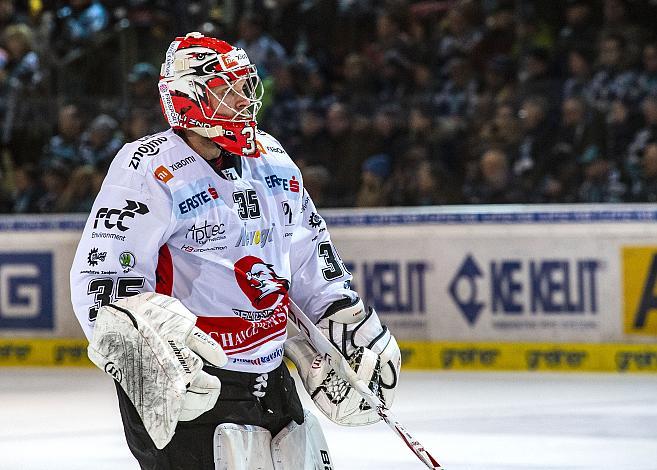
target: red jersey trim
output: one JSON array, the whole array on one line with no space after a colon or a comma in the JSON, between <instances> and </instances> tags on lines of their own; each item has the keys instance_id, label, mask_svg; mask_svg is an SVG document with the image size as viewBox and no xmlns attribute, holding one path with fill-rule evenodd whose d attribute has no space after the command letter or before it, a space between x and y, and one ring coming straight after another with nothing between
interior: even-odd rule
<instances>
[{"instance_id":1,"label":"red jersey trim","mask_svg":"<svg viewBox=\"0 0 657 470\"><path fill-rule=\"evenodd\" d=\"M156 269L156 292L170 296L172 295L173 285L173 264L171 254L167 244L165 244L159 249L158 263Z\"/></svg>"}]
</instances>

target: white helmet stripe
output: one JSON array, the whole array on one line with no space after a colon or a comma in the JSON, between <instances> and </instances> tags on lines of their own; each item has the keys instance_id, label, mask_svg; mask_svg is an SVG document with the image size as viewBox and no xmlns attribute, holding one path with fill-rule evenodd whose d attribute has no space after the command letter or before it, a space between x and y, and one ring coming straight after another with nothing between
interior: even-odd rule
<instances>
[{"instance_id":1,"label":"white helmet stripe","mask_svg":"<svg viewBox=\"0 0 657 470\"><path fill-rule=\"evenodd\" d=\"M161 71L161 75L164 77L172 77L174 74L174 57L180 43L180 41L173 41L170 45L166 52L165 61L162 66Z\"/></svg>"},{"instance_id":2,"label":"white helmet stripe","mask_svg":"<svg viewBox=\"0 0 657 470\"><path fill-rule=\"evenodd\" d=\"M161 80L158 85L158 89L162 100L164 113L166 114L167 119L171 126L175 126L179 125L179 116L175 109L167 83Z\"/></svg>"}]
</instances>

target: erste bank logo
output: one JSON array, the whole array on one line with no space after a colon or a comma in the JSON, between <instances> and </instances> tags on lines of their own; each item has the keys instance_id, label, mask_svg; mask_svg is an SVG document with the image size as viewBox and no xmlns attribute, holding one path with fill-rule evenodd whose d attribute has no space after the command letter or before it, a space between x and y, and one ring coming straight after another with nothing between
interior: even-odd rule
<instances>
[{"instance_id":1,"label":"erste bank logo","mask_svg":"<svg viewBox=\"0 0 657 470\"><path fill-rule=\"evenodd\" d=\"M623 304L623 322L625 334L657 336L657 246L627 246L622 249L623 289L624 293Z\"/></svg>"}]
</instances>

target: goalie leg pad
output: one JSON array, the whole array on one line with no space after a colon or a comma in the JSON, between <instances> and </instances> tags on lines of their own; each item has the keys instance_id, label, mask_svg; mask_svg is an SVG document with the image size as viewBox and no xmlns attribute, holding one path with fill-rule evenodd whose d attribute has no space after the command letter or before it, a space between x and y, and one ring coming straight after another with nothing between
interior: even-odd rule
<instances>
[{"instance_id":1,"label":"goalie leg pad","mask_svg":"<svg viewBox=\"0 0 657 470\"><path fill-rule=\"evenodd\" d=\"M266 429L258 426L225 423L216 427L214 435L214 454L215 470L275 470L271 454L271 447L272 441L270 432Z\"/></svg>"},{"instance_id":2,"label":"goalie leg pad","mask_svg":"<svg viewBox=\"0 0 657 470\"><path fill-rule=\"evenodd\" d=\"M333 464L324 435L317 419L308 410L304 410L304 421L301 425L292 421L272 439L271 450L275 470L287 470L291 469L308 470L333 470Z\"/></svg>"}]
</instances>

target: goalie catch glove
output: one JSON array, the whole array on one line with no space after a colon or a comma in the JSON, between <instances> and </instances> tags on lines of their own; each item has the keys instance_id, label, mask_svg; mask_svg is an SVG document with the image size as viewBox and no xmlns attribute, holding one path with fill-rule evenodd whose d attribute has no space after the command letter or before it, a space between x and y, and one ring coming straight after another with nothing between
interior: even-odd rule
<instances>
[{"instance_id":1,"label":"goalie catch glove","mask_svg":"<svg viewBox=\"0 0 657 470\"><path fill-rule=\"evenodd\" d=\"M186 421L194 419L212 408L218 399L221 388L219 379L202 371L204 360L219 368L227 364L227 357L219 344L195 326L196 318L179 300L165 295L153 293L145 293L123 299L101 308L98 313L92 339L88 347L88 355L92 362L118 382L134 405L155 445L161 450L172 438L178 421Z\"/></svg>"},{"instance_id":2,"label":"goalie catch glove","mask_svg":"<svg viewBox=\"0 0 657 470\"><path fill-rule=\"evenodd\" d=\"M362 302L358 297L354 300L345 298L332 304L318 324L320 329L347 359L359 378L365 381L384 403L389 408L393 402L401 363L401 354L395 338L390 333L386 326L382 326L375 311L371 308L366 313ZM378 415L347 382L338 376L327 361L301 336L296 336L285 343L285 353L296 366L304 386L320 410L330 419L338 424L351 426L371 424L380 420Z\"/></svg>"}]
</instances>

